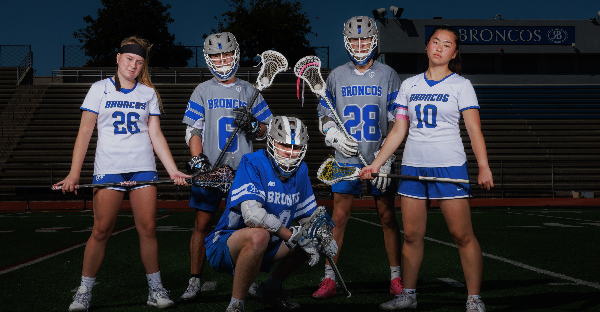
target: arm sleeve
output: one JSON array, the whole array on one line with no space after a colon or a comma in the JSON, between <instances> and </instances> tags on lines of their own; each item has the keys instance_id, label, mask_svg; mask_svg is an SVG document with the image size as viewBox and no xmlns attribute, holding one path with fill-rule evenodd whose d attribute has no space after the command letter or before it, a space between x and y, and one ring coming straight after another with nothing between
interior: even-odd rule
<instances>
[{"instance_id":1,"label":"arm sleeve","mask_svg":"<svg viewBox=\"0 0 600 312\"><path fill-rule=\"evenodd\" d=\"M388 110L387 119L388 122L395 120L395 117L398 107L396 103L396 99L398 98L400 87L400 80L397 74L394 70L390 70L391 72L388 87L389 93L387 99L387 112Z\"/></svg>"},{"instance_id":2,"label":"arm sleeve","mask_svg":"<svg viewBox=\"0 0 600 312\"><path fill-rule=\"evenodd\" d=\"M272 118L272 114L269 107L263 97L262 94L259 94L255 102L256 103L252 109L252 113L255 118L261 123L266 124L268 124Z\"/></svg>"},{"instance_id":3,"label":"arm sleeve","mask_svg":"<svg viewBox=\"0 0 600 312\"><path fill-rule=\"evenodd\" d=\"M195 125L198 120L205 120L205 109L204 102L201 96L201 90L199 86L192 94L189 101L185 112L184 117L182 122L190 126L200 129L203 129L200 127L196 127Z\"/></svg>"},{"instance_id":4,"label":"arm sleeve","mask_svg":"<svg viewBox=\"0 0 600 312\"><path fill-rule=\"evenodd\" d=\"M461 112L465 110L474 108L479 109L480 108L478 102L475 91L472 85L468 79L462 85L462 86L457 97L458 107Z\"/></svg>"},{"instance_id":5,"label":"arm sleeve","mask_svg":"<svg viewBox=\"0 0 600 312\"><path fill-rule=\"evenodd\" d=\"M154 116L161 116L160 107L157 96L156 91L155 91L150 101L148 101L147 106L149 109L149 115Z\"/></svg>"},{"instance_id":6,"label":"arm sleeve","mask_svg":"<svg viewBox=\"0 0 600 312\"><path fill-rule=\"evenodd\" d=\"M300 170L296 173L298 177L302 177L302 183L299 183L300 190L300 196L296 210L296 211L292 219L297 221L311 216L317 207L316 199L315 198L308 174L308 170L306 164L303 162Z\"/></svg>"},{"instance_id":7,"label":"arm sleeve","mask_svg":"<svg viewBox=\"0 0 600 312\"><path fill-rule=\"evenodd\" d=\"M410 120L408 112L408 105L407 96L408 98L407 90L407 86L408 84L406 79L402 84L400 88L399 94L395 101L396 107L396 114L395 118L397 119L409 121Z\"/></svg>"},{"instance_id":8,"label":"arm sleeve","mask_svg":"<svg viewBox=\"0 0 600 312\"><path fill-rule=\"evenodd\" d=\"M265 191L260 178L260 172L244 155L239 165L234 182L233 182L228 200L228 207L239 206L243 201L252 200L260 202L264 208L266 204L265 199Z\"/></svg>"},{"instance_id":9,"label":"arm sleeve","mask_svg":"<svg viewBox=\"0 0 600 312\"><path fill-rule=\"evenodd\" d=\"M81 111L89 111L93 113L98 114L100 109L100 105L104 96L104 89L105 82L101 81L93 84L87 94L80 108Z\"/></svg>"},{"instance_id":10,"label":"arm sleeve","mask_svg":"<svg viewBox=\"0 0 600 312\"><path fill-rule=\"evenodd\" d=\"M335 74L332 72L329 76L326 82L326 88L325 92L327 97L331 103L334 109L336 108L335 87ZM332 113L329 108L325 100L319 98L318 113L319 116L324 116L333 117Z\"/></svg>"}]
</instances>

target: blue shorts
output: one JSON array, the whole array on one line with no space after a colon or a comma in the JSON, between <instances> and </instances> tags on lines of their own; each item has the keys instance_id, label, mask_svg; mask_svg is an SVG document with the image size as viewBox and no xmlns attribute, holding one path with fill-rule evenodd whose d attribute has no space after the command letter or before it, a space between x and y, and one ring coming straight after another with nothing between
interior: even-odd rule
<instances>
[{"instance_id":1,"label":"blue shorts","mask_svg":"<svg viewBox=\"0 0 600 312\"><path fill-rule=\"evenodd\" d=\"M144 171L140 172L133 172L131 173L95 175L94 176L93 180L95 184L112 183L118 183L128 181L153 181L158 180L158 175L156 171ZM140 186L127 186L109 187L105 188L119 191L129 191L146 187L151 185L142 185Z\"/></svg>"},{"instance_id":2,"label":"blue shorts","mask_svg":"<svg viewBox=\"0 0 600 312\"><path fill-rule=\"evenodd\" d=\"M400 180L398 190L398 194L405 196L420 199L443 199L466 198L471 197L471 188L470 184L462 184L442 182L430 182L406 180ZM469 179L467 165L466 163L461 166L441 167L414 167L401 165L401 175L432 177L460 179Z\"/></svg>"},{"instance_id":3,"label":"blue shorts","mask_svg":"<svg viewBox=\"0 0 600 312\"><path fill-rule=\"evenodd\" d=\"M218 232L208 236L205 241L207 260L212 268L219 272L234 275L234 267L227 242L229 238L235 231L227 233L220 236ZM273 260L281 244L280 239L275 245L270 241L263 257L260 270L264 272L270 272L273 264Z\"/></svg>"},{"instance_id":4,"label":"blue shorts","mask_svg":"<svg viewBox=\"0 0 600 312\"><path fill-rule=\"evenodd\" d=\"M189 206L196 209L205 211L212 212L216 211L219 207L221 200L223 196L223 192L219 191L218 189L212 188L205 188L192 185L190 198L190 202Z\"/></svg>"},{"instance_id":5,"label":"blue shorts","mask_svg":"<svg viewBox=\"0 0 600 312\"><path fill-rule=\"evenodd\" d=\"M347 181L341 181L337 183L332 186L332 192L336 193L349 194L361 194L362 182L359 178L355 180ZM385 193L383 193L378 189L372 185L371 180L367 181L367 195L381 196L384 195L386 196L393 195L396 188L396 181L392 179L392 184L388 186ZM346 166L350 166L354 167L363 168L364 166L360 164L343 164ZM392 166L392 173L396 172Z\"/></svg>"}]
</instances>

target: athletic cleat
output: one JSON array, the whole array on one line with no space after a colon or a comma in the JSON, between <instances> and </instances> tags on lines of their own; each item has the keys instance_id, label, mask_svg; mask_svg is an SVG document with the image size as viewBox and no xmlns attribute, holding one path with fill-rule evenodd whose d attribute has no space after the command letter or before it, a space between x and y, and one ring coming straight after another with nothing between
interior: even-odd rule
<instances>
[{"instance_id":1,"label":"athletic cleat","mask_svg":"<svg viewBox=\"0 0 600 312\"><path fill-rule=\"evenodd\" d=\"M403 286L401 277L397 277L391 281L390 288L390 293L397 296L401 294L403 289Z\"/></svg>"},{"instance_id":2,"label":"athletic cleat","mask_svg":"<svg viewBox=\"0 0 600 312\"><path fill-rule=\"evenodd\" d=\"M89 308L92 295L91 292L88 292L88 287L84 285L80 286L79 286L76 293L73 297L73 301L69 307L69 311L88 311Z\"/></svg>"},{"instance_id":3,"label":"athletic cleat","mask_svg":"<svg viewBox=\"0 0 600 312\"><path fill-rule=\"evenodd\" d=\"M201 282L199 278L191 277L189 281L189 285L184 293L180 298L181 300L186 301L191 301L199 298L201 294Z\"/></svg>"},{"instance_id":4,"label":"athletic cleat","mask_svg":"<svg viewBox=\"0 0 600 312\"><path fill-rule=\"evenodd\" d=\"M333 280L329 278L325 278L319 285L319 286L318 290L313 293L312 296L315 299L320 300L329 298L335 295L336 293L336 282Z\"/></svg>"},{"instance_id":5,"label":"athletic cleat","mask_svg":"<svg viewBox=\"0 0 600 312\"><path fill-rule=\"evenodd\" d=\"M235 303L228 307L225 312L243 312L244 310L243 306L241 302L235 302Z\"/></svg>"},{"instance_id":6,"label":"athletic cleat","mask_svg":"<svg viewBox=\"0 0 600 312\"><path fill-rule=\"evenodd\" d=\"M155 306L162 309L174 306L174 302L168 297L168 291L160 284L154 289L150 289L149 292L147 304L151 306Z\"/></svg>"},{"instance_id":7,"label":"athletic cleat","mask_svg":"<svg viewBox=\"0 0 600 312\"><path fill-rule=\"evenodd\" d=\"M248 296L252 298L258 298L257 295L257 290L259 286L256 282L253 282L250 287L248 291Z\"/></svg>"},{"instance_id":8,"label":"athletic cleat","mask_svg":"<svg viewBox=\"0 0 600 312\"><path fill-rule=\"evenodd\" d=\"M264 287L264 283L258 286L256 293L256 297L260 299L262 302L273 306L277 309L281 311L286 311L298 309L301 307L298 303L289 300L285 295L282 286L278 290L272 291L267 291Z\"/></svg>"},{"instance_id":9,"label":"athletic cleat","mask_svg":"<svg viewBox=\"0 0 600 312\"><path fill-rule=\"evenodd\" d=\"M486 308L484 303L483 303L481 299L475 299L471 296L468 296L468 299L466 305L466 311L469 312L486 312Z\"/></svg>"},{"instance_id":10,"label":"athletic cleat","mask_svg":"<svg viewBox=\"0 0 600 312\"><path fill-rule=\"evenodd\" d=\"M380 309L388 311L404 309L408 308L412 308L413 309L417 307L417 301L409 296L404 294L402 294L397 296L393 300L383 303L380 306L379 305Z\"/></svg>"}]
</instances>

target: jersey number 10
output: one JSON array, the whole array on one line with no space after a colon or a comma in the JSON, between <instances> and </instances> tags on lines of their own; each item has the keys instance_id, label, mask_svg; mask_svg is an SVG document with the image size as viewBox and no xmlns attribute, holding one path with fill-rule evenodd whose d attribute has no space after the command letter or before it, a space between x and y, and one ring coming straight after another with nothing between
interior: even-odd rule
<instances>
[{"instance_id":1,"label":"jersey number 10","mask_svg":"<svg viewBox=\"0 0 600 312\"><path fill-rule=\"evenodd\" d=\"M424 128L424 124L426 128L434 128L437 126L436 122L437 110L437 106L430 104L425 105L421 113L421 104L415 106L415 110L418 122L417 128ZM423 119L421 118L423 115Z\"/></svg>"}]
</instances>

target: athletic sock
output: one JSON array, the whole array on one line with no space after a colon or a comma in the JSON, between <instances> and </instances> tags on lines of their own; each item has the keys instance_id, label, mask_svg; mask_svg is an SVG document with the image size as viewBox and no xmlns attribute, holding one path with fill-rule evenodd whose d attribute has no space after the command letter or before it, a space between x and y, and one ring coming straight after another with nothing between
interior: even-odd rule
<instances>
[{"instance_id":1,"label":"athletic sock","mask_svg":"<svg viewBox=\"0 0 600 312\"><path fill-rule=\"evenodd\" d=\"M193 278L201 279L202 275L203 274L191 274L190 277L195 277Z\"/></svg>"},{"instance_id":2,"label":"athletic sock","mask_svg":"<svg viewBox=\"0 0 600 312\"><path fill-rule=\"evenodd\" d=\"M332 268L333 267L329 265L325 265L325 278L328 278L334 281L336 280L335 278L335 274Z\"/></svg>"},{"instance_id":3,"label":"athletic sock","mask_svg":"<svg viewBox=\"0 0 600 312\"><path fill-rule=\"evenodd\" d=\"M278 289L283 285L284 281L281 281L275 278L272 275L267 278L267 280L263 283L265 290L266 290L270 292L276 291Z\"/></svg>"},{"instance_id":4,"label":"athletic sock","mask_svg":"<svg viewBox=\"0 0 600 312\"><path fill-rule=\"evenodd\" d=\"M402 294L405 294L403 295L408 296L415 300L416 300L416 294L417 296L416 289L403 289Z\"/></svg>"},{"instance_id":5,"label":"athletic sock","mask_svg":"<svg viewBox=\"0 0 600 312\"><path fill-rule=\"evenodd\" d=\"M242 309L243 311L244 307L244 300L242 300L236 299L232 297L229 305L228 308L232 306L234 303L239 302L241 303Z\"/></svg>"},{"instance_id":6,"label":"athletic sock","mask_svg":"<svg viewBox=\"0 0 600 312\"><path fill-rule=\"evenodd\" d=\"M91 292L93 287L95 283L95 277L93 278L86 277L82 276L81 281L81 286L86 286L88 290L88 292Z\"/></svg>"},{"instance_id":7,"label":"athletic sock","mask_svg":"<svg viewBox=\"0 0 600 312\"><path fill-rule=\"evenodd\" d=\"M472 300L480 300L481 298L481 296L479 295L468 295L468 299L469 301Z\"/></svg>"},{"instance_id":8,"label":"athletic sock","mask_svg":"<svg viewBox=\"0 0 600 312\"><path fill-rule=\"evenodd\" d=\"M150 289L154 289L158 287L162 282L161 281L160 271L155 273L150 274L146 274L148 283Z\"/></svg>"},{"instance_id":9,"label":"athletic sock","mask_svg":"<svg viewBox=\"0 0 600 312\"><path fill-rule=\"evenodd\" d=\"M393 280L398 277L401 277L401 267L399 266L393 266L395 267L390 266L391 276L391 280Z\"/></svg>"}]
</instances>

